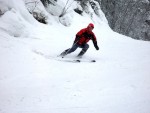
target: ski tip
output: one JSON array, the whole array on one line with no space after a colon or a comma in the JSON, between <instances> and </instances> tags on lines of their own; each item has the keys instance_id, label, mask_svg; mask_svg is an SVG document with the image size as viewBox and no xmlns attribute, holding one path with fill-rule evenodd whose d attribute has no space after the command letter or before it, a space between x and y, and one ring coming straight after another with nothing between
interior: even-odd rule
<instances>
[{"instance_id":1,"label":"ski tip","mask_svg":"<svg viewBox=\"0 0 150 113\"><path fill-rule=\"evenodd\" d=\"M74 60L77 62L82 62L79 60Z\"/></svg>"},{"instance_id":2,"label":"ski tip","mask_svg":"<svg viewBox=\"0 0 150 113\"><path fill-rule=\"evenodd\" d=\"M91 60L91 62L96 62L96 60Z\"/></svg>"}]
</instances>

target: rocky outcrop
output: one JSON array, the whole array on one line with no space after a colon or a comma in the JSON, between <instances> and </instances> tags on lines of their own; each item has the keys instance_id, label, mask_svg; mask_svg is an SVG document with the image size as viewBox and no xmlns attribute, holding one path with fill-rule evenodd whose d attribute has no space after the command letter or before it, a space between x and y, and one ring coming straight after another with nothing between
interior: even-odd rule
<instances>
[{"instance_id":1,"label":"rocky outcrop","mask_svg":"<svg viewBox=\"0 0 150 113\"><path fill-rule=\"evenodd\" d=\"M101 4L101 8L105 14L106 17L110 26L113 30L117 32L131 37L136 39L145 40L149 40L150 42L150 0L96 0L99 1Z\"/></svg>"}]
</instances>

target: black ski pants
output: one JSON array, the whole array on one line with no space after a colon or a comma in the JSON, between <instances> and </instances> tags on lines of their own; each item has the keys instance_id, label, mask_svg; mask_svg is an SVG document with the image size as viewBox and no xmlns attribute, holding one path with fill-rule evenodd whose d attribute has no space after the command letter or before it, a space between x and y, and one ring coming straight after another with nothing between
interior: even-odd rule
<instances>
[{"instance_id":1,"label":"black ski pants","mask_svg":"<svg viewBox=\"0 0 150 113\"><path fill-rule=\"evenodd\" d=\"M78 48L82 48L82 50L81 51L85 53L88 49L89 47L89 45L87 44L80 45L76 43L77 44L72 44L74 45L70 48L64 51L66 54L69 54L73 52Z\"/></svg>"}]
</instances>

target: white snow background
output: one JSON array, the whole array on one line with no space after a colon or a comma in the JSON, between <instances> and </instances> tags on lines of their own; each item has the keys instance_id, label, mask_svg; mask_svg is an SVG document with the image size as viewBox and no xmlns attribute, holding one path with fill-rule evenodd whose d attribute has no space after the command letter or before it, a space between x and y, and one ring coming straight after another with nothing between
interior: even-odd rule
<instances>
[{"instance_id":1,"label":"white snow background","mask_svg":"<svg viewBox=\"0 0 150 113\"><path fill-rule=\"evenodd\" d=\"M74 12L70 9L67 14L63 19L69 26L67 27L61 24L57 16L53 16L46 11L42 4L38 7L44 11L48 18L48 23L47 25L37 22L28 11L23 0L0 0L0 4L1 10L5 12L4 14L0 16L0 113L150 113L150 43L148 42L135 40L111 31L103 14L99 18L95 16L91 19L89 15L85 12L82 16ZM100 50L96 51L92 42L89 42L90 48L84 56L83 59L95 59L97 63L92 63L84 62L78 63L64 62L55 60L57 55L58 55L64 50L72 46L76 33L81 29L87 26L90 22L94 23L95 27L93 31L97 38ZM79 49L73 53L66 56L69 59L74 59L81 49ZM60 1L65 4L66 1ZM56 7L56 12L59 12Z\"/></svg>"}]
</instances>

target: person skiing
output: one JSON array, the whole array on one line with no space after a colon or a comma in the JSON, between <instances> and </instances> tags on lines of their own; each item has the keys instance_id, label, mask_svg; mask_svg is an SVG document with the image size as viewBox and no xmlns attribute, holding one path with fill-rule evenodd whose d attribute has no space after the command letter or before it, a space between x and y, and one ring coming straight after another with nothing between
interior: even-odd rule
<instances>
[{"instance_id":1,"label":"person skiing","mask_svg":"<svg viewBox=\"0 0 150 113\"><path fill-rule=\"evenodd\" d=\"M90 40L92 40L95 48L97 49L95 50L99 50L99 48L97 44L97 40L95 35L92 31L94 28L94 24L90 23L87 27L88 28L84 28L79 31L76 35L76 37L71 48L67 49L60 54L61 57L62 55L62 58L68 54L72 53L73 52L78 48L82 48L81 52L76 56L80 58L86 53L87 49L88 51L89 45L86 43Z\"/></svg>"}]
</instances>

